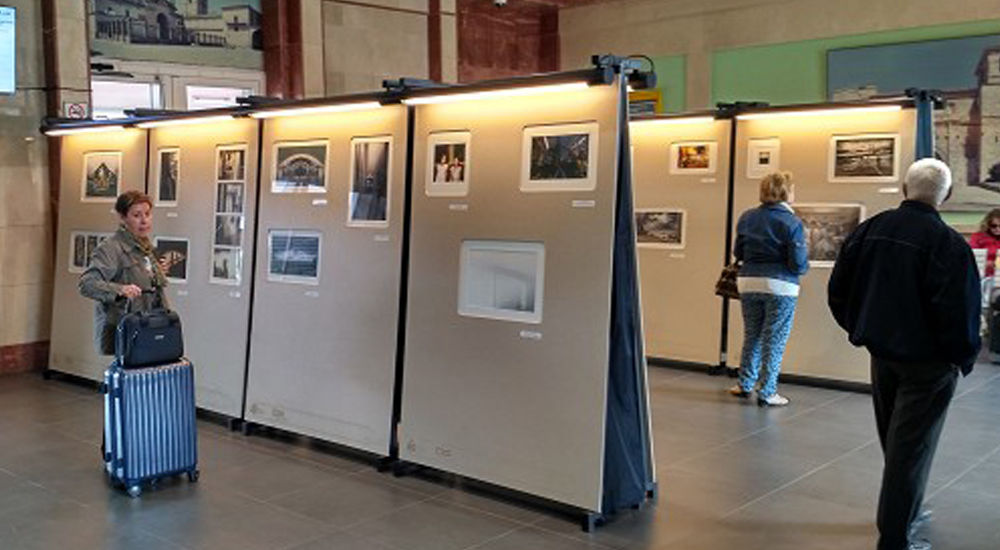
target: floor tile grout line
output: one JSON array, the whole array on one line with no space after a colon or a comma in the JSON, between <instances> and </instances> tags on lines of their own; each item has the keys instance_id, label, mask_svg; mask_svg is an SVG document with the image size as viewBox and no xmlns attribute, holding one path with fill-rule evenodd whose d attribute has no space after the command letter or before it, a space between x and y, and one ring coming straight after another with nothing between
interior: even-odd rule
<instances>
[{"instance_id":1,"label":"floor tile grout line","mask_svg":"<svg viewBox=\"0 0 1000 550\"><path fill-rule=\"evenodd\" d=\"M670 467L674 467L700 459L713 453L751 438L773 428L772 424L749 432L740 437L719 444L689 457L668 465ZM795 413L783 420L787 423L808 413L816 411L841 400L847 399L848 396L840 396L825 403L811 407Z\"/></svg>"},{"instance_id":2,"label":"floor tile grout line","mask_svg":"<svg viewBox=\"0 0 1000 550\"><path fill-rule=\"evenodd\" d=\"M590 540L593 535L581 530L579 530L588 536L581 536L557 531L538 524L533 524L531 527L544 533L570 541L578 542L585 541L589 544L598 548L610 550L615 550L616 547L600 542ZM601 530L601 527L596 528ZM541 521L544 521L544 517Z\"/></svg>"},{"instance_id":3,"label":"floor tile grout line","mask_svg":"<svg viewBox=\"0 0 1000 550\"><path fill-rule=\"evenodd\" d=\"M943 491L956 483L963 477L989 460L995 455L1000 454L1000 444L987 454L986 454L967 468L937 489L933 491L924 498L925 502L930 500Z\"/></svg>"},{"instance_id":4,"label":"floor tile grout line","mask_svg":"<svg viewBox=\"0 0 1000 550\"><path fill-rule=\"evenodd\" d=\"M411 508L421 504L425 504L431 500L431 498L426 498L424 499L409 503L377 515L345 525L343 530L348 531L352 530L364 525L386 517L397 512ZM351 535L360 536L352 532Z\"/></svg>"},{"instance_id":5,"label":"floor tile grout line","mask_svg":"<svg viewBox=\"0 0 1000 550\"><path fill-rule=\"evenodd\" d=\"M507 531L494 536L487 539L466 547L462 550L474 550L483 546L499 540L504 538L520 530L524 529L524 526L518 526L514 528Z\"/></svg>"},{"instance_id":6,"label":"floor tile grout line","mask_svg":"<svg viewBox=\"0 0 1000 550\"><path fill-rule=\"evenodd\" d=\"M486 510L468 504L457 502L447 500L447 494L435 496L432 500L448 506L452 506L479 513L499 519L527 527L533 525L537 522L545 519L544 517L536 518L530 521L521 520L503 515L499 513ZM463 491L464 494L474 494L472 493L466 493Z\"/></svg>"},{"instance_id":7,"label":"floor tile grout line","mask_svg":"<svg viewBox=\"0 0 1000 550\"><path fill-rule=\"evenodd\" d=\"M845 453L838 457L812 469L795 478L736 508L720 516L719 519L723 520L779 492L784 490L798 482L834 464L843 457L854 453L871 444L869 441Z\"/></svg>"}]
</instances>

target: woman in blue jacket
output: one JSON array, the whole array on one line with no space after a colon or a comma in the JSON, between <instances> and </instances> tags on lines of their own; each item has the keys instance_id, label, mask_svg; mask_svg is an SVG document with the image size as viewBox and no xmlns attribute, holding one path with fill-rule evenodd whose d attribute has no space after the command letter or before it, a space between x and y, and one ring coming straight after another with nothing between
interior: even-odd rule
<instances>
[{"instance_id":1,"label":"woman in blue jacket","mask_svg":"<svg viewBox=\"0 0 1000 550\"><path fill-rule=\"evenodd\" d=\"M729 390L732 395L746 399L760 379L757 403L761 406L786 406L790 401L777 393L777 385L784 349L792 327L799 286L799 277L808 271L808 260L803 225L789 205L793 197L791 175L787 173L772 173L763 178L760 185L760 206L744 212L738 221L734 255L742 264L737 278L744 321L744 339L738 385Z\"/></svg>"}]
</instances>

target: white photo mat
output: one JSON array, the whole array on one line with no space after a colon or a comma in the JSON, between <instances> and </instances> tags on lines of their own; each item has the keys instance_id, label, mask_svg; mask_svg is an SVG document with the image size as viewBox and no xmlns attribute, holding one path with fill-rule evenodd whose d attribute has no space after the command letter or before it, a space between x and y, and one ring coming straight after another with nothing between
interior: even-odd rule
<instances>
[{"instance_id":1,"label":"white photo mat","mask_svg":"<svg viewBox=\"0 0 1000 550\"><path fill-rule=\"evenodd\" d=\"M532 242L466 240L461 244L460 261L458 312L461 316L537 324L542 322L544 294L545 248L544 243Z\"/></svg>"},{"instance_id":2,"label":"white photo mat","mask_svg":"<svg viewBox=\"0 0 1000 550\"><path fill-rule=\"evenodd\" d=\"M70 234L70 239L68 269L69 273L83 273L89 265L90 256L96 246L98 246L106 239L113 235L113 233L107 232L79 231L72 231ZM88 244L88 238L97 239L92 249ZM82 239L82 248L77 247L78 238Z\"/></svg>"},{"instance_id":3,"label":"white photo mat","mask_svg":"<svg viewBox=\"0 0 1000 550\"><path fill-rule=\"evenodd\" d=\"M246 144L234 144L220 145L216 147L215 164L215 169L214 176L216 181L245 181L246 179L248 149ZM239 156L241 162L232 174L224 173L222 163L223 153L232 151L243 153Z\"/></svg>"},{"instance_id":4,"label":"white photo mat","mask_svg":"<svg viewBox=\"0 0 1000 550\"><path fill-rule=\"evenodd\" d=\"M872 133L870 134L837 135L831 136L828 156L828 178L831 183L890 183L899 181L900 171L900 134L888 133ZM844 151L840 151L840 145L854 142L860 144L865 141L876 142L887 140L892 141L890 150L881 149L879 154L883 155L891 154L891 158L886 162L876 154L869 153L868 158L864 158L864 151L859 152L857 156L862 156L861 160L852 160L850 155ZM885 164L891 165L891 169L886 165L881 168L891 170L890 174L884 175L872 174L876 167ZM859 175L845 175L846 171L857 171Z\"/></svg>"},{"instance_id":5,"label":"white photo mat","mask_svg":"<svg viewBox=\"0 0 1000 550\"><path fill-rule=\"evenodd\" d=\"M123 153L119 151L94 151L83 154L83 166L81 184L81 201L92 203L114 203L123 189L123 179L122 175ZM102 160L115 177L114 187L109 187L110 192L105 196L101 196L88 193L92 158L94 163Z\"/></svg>"},{"instance_id":6,"label":"white photo mat","mask_svg":"<svg viewBox=\"0 0 1000 550\"><path fill-rule=\"evenodd\" d=\"M318 140L296 141L287 141L277 142L272 146L273 159L272 166L271 193L326 193L329 182L330 151L329 140L325 139ZM313 159L321 165L318 176L321 181L300 187L294 185L280 184L278 179L281 151L296 148L323 148L323 159Z\"/></svg>"},{"instance_id":7,"label":"white photo mat","mask_svg":"<svg viewBox=\"0 0 1000 550\"><path fill-rule=\"evenodd\" d=\"M809 251L809 263L810 267L830 268L834 266L841 245L849 234L866 219L866 206L859 203L794 203L790 205L803 223L807 247ZM824 224L817 218L821 217L832 218Z\"/></svg>"},{"instance_id":8,"label":"white photo mat","mask_svg":"<svg viewBox=\"0 0 1000 550\"><path fill-rule=\"evenodd\" d=\"M184 242L184 256L183 260L177 260L173 258L166 258L170 261L177 263L184 262L184 277L171 277L168 270L165 274L168 281L176 283L186 284L188 280L190 272L190 239L182 237L169 236L163 235L157 235L154 240L154 246L160 259L164 258L160 249L163 241L175 243L180 242Z\"/></svg>"},{"instance_id":9,"label":"white photo mat","mask_svg":"<svg viewBox=\"0 0 1000 550\"><path fill-rule=\"evenodd\" d=\"M534 126L525 127L523 131L520 191L527 192L593 191L596 187L598 168L598 144L599 124L595 121L569 124ZM587 139L586 175L582 177L560 178L533 178L532 174L534 165L537 159L533 157L533 146L535 139L568 137L585 135Z\"/></svg>"},{"instance_id":10,"label":"white photo mat","mask_svg":"<svg viewBox=\"0 0 1000 550\"><path fill-rule=\"evenodd\" d=\"M243 266L243 258L242 249L238 247L217 246L213 245L210 249L211 256L210 261L210 283L217 284L235 286L240 285Z\"/></svg>"},{"instance_id":11,"label":"white photo mat","mask_svg":"<svg viewBox=\"0 0 1000 550\"><path fill-rule=\"evenodd\" d=\"M717 169L717 143L713 141L684 141L670 143L669 161L670 165L670 175L697 175L714 174ZM704 149L697 155L700 149Z\"/></svg>"},{"instance_id":12,"label":"white photo mat","mask_svg":"<svg viewBox=\"0 0 1000 550\"><path fill-rule=\"evenodd\" d=\"M268 264L267 277L269 281L295 284L318 285L320 280L322 261L322 232L309 230L271 229L268 233L268 254L267 258ZM314 259L306 260L294 257L295 251L290 248L292 239L309 239L315 241L314 251L315 255ZM314 274L307 275L288 273L287 263L292 261L308 266L314 263ZM287 239L289 247L276 251L275 246L276 239ZM275 263L275 252L286 254L280 266ZM297 251L302 255L302 251Z\"/></svg>"},{"instance_id":13,"label":"white photo mat","mask_svg":"<svg viewBox=\"0 0 1000 550\"><path fill-rule=\"evenodd\" d=\"M387 136L359 137L352 138L348 176L348 193L347 226L363 228L385 228L389 226L389 216L391 209L391 200L393 149L393 136ZM359 167L357 162L358 148L367 144L385 144L386 150L386 156L384 161L385 185L385 197L383 219L354 219L356 203L361 197L356 195L356 178Z\"/></svg>"},{"instance_id":14,"label":"white photo mat","mask_svg":"<svg viewBox=\"0 0 1000 550\"><path fill-rule=\"evenodd\" d=\"M436 197L460 197L468 195L470 179L471 139L471 133L467 131L453 131L451 132L438 132L429 134L427 141L427 164L425 186L425 192L427 196ZM438 148L447 146L464 146L463 154L454 153L454 157L461 161L461 179L453 179L454 170L449 166L441 167ZM442 183L441 173L442 169L447 176Z\"/></svg>"},{"instance_id":15,"label":"white photo mat","mask_svg":"<svg viewBox=\"0 0 1000 550\"><path fill-rule=\"evenodd\" d=\"M678 208L635 208L637 244L638 248L681 250L685 248L687 229L687 210ZM669 231L663 226L667 216L675 218L679 234L675 237L671 235L656 235L655 231ZM653 216L660 213L664 216L657 218ZM643 227L644 218L649 227Z\"/></svg>"},{"instance_id":16,"label":"white photo mat","mask_svg":"<svg viewBox=\"0 0 1000 550\"><path fill-rule=\"evenodd\" d=\"M164 147L158 149L156 155L156 167L154 183L155 185L155 196L154 200L155 206L162 207L175 207L178 205L181 179L181 149L178 147ZM172 154L176 156L177 170L174 183L174 196L173 200L165 200L162 196L162 180L164 172L163 154Z\"/></svg>"},{"instance_id":17,"label":"white photo mat","mask_svg":"<svg viewBox=\"0 0 1000 550\"><path fill-rule=\"evenodd\" d=\"M747 168L746 172L747 178L758 180L771 173L781 171L781 144L779 138L749 138L747 145Z\"/></svg>"}]
</instances>

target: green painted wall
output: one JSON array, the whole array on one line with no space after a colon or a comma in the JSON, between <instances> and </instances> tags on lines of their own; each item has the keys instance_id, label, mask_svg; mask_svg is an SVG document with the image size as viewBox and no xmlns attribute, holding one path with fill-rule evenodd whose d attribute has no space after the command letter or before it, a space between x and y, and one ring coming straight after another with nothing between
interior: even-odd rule
<instances>
[{"instance_id":1,"label":"green painted wall","mask_svg":"<svg viewBox=\"0 0 1000 550\"><path fill-rule=\"evenodd\" d=\"M657 87L662 94L665 112L681 112L686 110L686 56L682 55L652 57L654 63L658 81Z\"/></svg>"},{"instance_id":2,"label":"green painted wall","mask_svg":"<svg viewBox=\"0 0 1000 550\"><path fill-rule=\"evenodd\" d=\"M959 24L915 28L772 45L748 47L714 52L712 62L712 104L722 101L757 100L778 104L820 102L826 100L826 52L835 49L1000 33L1000 19Z\"/></svg>"}]
</instances>

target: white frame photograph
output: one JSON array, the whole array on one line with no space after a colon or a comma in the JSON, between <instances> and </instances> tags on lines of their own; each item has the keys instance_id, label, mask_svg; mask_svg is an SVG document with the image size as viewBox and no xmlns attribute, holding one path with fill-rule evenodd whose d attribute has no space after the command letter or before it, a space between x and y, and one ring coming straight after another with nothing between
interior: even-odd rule
<instances>
[{"instance_id":1,"label":"white frame photograph","mask_svg":"<svg viewBox=\"0 0 1000 550\"><path fill-rule=\"evenodd\" d=\"M161 241L177 242L181 242L185 243L185 256L183 260L184 266L184 278L170 277L168 273L164 273L168 281L175 283L186 284L190 276L190 262L191 258L190 247L190 239L182 237L178 237L163 235L157 235L154 239L154 248L159 256L160 252L160 245Z\"/></svg>"},{"instance_id":2,"label":"white frame photograph","mask_svg":"<svg viewBox=\"0 0 1000 550\"><path fill-rule=\"evenodd\" d=\"M215 148L215 170L213 175L216 181L233 182L240 182L246 180L248 158L248 148L246 144L232 144L228 145L220 145ZM220 173L221 157L220 153L223 151L235 151L233 150L242 151L242 163L240 167L242 168L242 174L237 170L236 176L242 175L242 177L226 178L222 178Z\"/></svg>"},{"instance_id":3,"label":"white frame photograph","mask_svg":"<svg viewBox=\"0 0 1000 550\"><path fill-rule=\"evenodd\" d=\"M318 285L320 281L322 264L322 251L323 241L321 232L312 230L276 229L269 229L267 237L267 280L274 282L310 285ZM291 275L274 272L274 239L280 236L286 236L290 239L298 237L312 238L316 240L315 276Z\"/></svg>"},{"instance_id":4,"label":"white frame photograph","mask_svg":"<svg viewBox=\"0 0 1000 550\"><path fill-rule=\"evenodd\" d=\"M888 133L874 133L870 134L831 135L828 156L828 180L833 183L888 183L897 182L900 178L900 134ZM842 142L870 140L887 140L892 140L892 171L891 175L880 176L876 175L863 175L853 176L837 175L838 160L842 157L838 154L838 145Z\"/></svg>"},{"instance_id":5,"label":"white frame photograph","mask_svg":"<svg viewBox=\"0 0 1000 550\"><path fill-rule=\"evenodd\" d=\"M598 170L599 125L596 121L566 124L533 126L525 127L523 131L522 144L521 172L520 191L525 192L567 192L590 191L596 190ZM588 143L586 177L578 178L546 178L532 179L533 157L533 146L535 138L574 136L572 135L586 135Z\"/></svg>"},{"instance_id":6,"label":"white frame photograph","mask_svg":"<svg viewBox=\"0 0 1000 550\"><path fill-rule=\"evenodd\" d=\"M210 247L209 270L209 279L210 283L232 286L238 286L241 284L243 264L243 252L240 247L220 246L214 245ZM235 266L231 268L235 277L231 278L224 278L215 276L215 258L217 250L235 253Z\"/></svg>"},{"instance_id":7,"label":"white frame photograph","mask_svg":"<svg viewBox=\"0 0 1000 550\"><path fill-rule=\"evenodd\" d=\"M669 173L672 175L703 175L716 173L717 169L717 142L713 141L682 141L670 143L669 160ZM677 166L680 160L682 147L705 147L708 165L704 167L696 167L694 168Z\"/></svg>"},{"instance_id":8,"label":"white frame photograph","mask_svg":"<svg viewBox=\"0 0 1000 550\"><path fill-rule=\"evenodd\" d=\"M295 194L299 193L318 194L326 193L328 184L330 180L330 145L328 139L316 139L318 140L284 141L274 143L272 147L271 192L277 194ZM305 148L307 147L322 147L324 151L324 159L317 159L321 165L320 177L322 178L319 185L309 184L304 186L290 185L279 185L278 175L279 159L281 150L291 148Z\"/></svg>"},{"instance_id":9,"label":"white frame photograph","mask_svg":"<svg viewBox=\"0 0 1000 550\"><path fill-rule=\"evenodd\" d=\"M427 164L425 186L425 194L430 197L462 197L468 195L470 178L471 140L471 131L453 131L432 133L427 137ZM457 182L447 181L439 184L437 176L439 171L437 155L437 147L451 145L464 145L464 159L459 159L462 164L462 180ZM445 167L447 178L452 177L451 168Z\"/></svg>"},{"instance_id":10,"label":"white frame photograph","mask_svg":"<svg viewBox=\"0 0 1000 550\"><path fill-rule=\"evenodd\" d=\"M635 215L636 231L636 243L639 248L681 250L685 248L687 228L687 210L678 208L634 208ZM645 214L679 214L680 219L679 224L679 242L668 242L661 239L646 241L641 240L645 232L641 230L639 217Z\"/></svg>"},{"instance_id":11,"label":"white frame photograph","mask_svg":"<svg viewBox=\"0 0 1000 550\"><path fill-rule=\"evenodd\" d=\"M544 296L545 248L544 243L535 242L471 240L464 240L461 246L458 298L458 314L462 316L498 320L537 324L542 323ZM505 254L509 259L513 255L533 255L531 262L534 273L527 290L532 293L530 300L522 296L526 301L530 301L530 309L506 308L480 303L485 290L489 290L494 302L498 299L500 292L498 275L504 266L498 265ZM484 261L476 259L480 252L491 256ZM517 275L524 275L527 273L516 273L518 266L506 266ZM484 266L492 278L476 277L483 274ZM494 264L490 270L488 264ZM508 277L509 281L517 278Z\"/></svg>"},{"instance_id":12,"label":"white frame photograph","mask_svg":"<svg viewBox=\"0 0 1000 550\"><path fill-rule=\"evenodd\" d=\"M70 236L68 271L71 273L83 273L89 266L90 255L87 248L87 238L92 237L98 239L95 248L101 244L106 239L112 236L114 233L106 232L80 231L71 231ZM76 237L78 236L84 239L83 257L83 266L76 265Z\"/></svg>"},{"instance_id":13,"label":"white frame photograph","mask_svg":"<svg viewBox=\"0 0 1000 550\"><path fill-rule=\"evenodd\" d=\"M120 151L94 151L83 154L83 172L81 182L81 201L89 203L114 203L117 199L118 195L123 191L123 153ZM96 196L88 194L89 168L91 157L106 157L109 159L113 158L114 169L110 166L107 167L114 172L116 178L113 195L107 196Z\"/></svg>"},{"instance_id":14,"label":"white frame photograph","mask_svg":"<svg viewBox=\"0 0 1000 550\"><path fill-rule=\"evenodd\" d=\"M347 226L363 228L385 228L389 226L389 222L392 202L392 192L393 138L390 134L385 136L357 137L351 139L349 168L348 175ZM385 220L377 220L354 219L355 193L355 174L357 159L356 147L360 144L381 143L386 144L385 173Z\"/></svg>"},{"instance_id":15,"label":"white frame photograph","mask_svg":"<svg viewBox=\"0 0 1000 550\"><path fill-rule=\"evenodd\" d=\"M839 249L843 242L850 233L866 219L866 207L859 203L795 203L791 204L796 216L803 222L807 247L810 258L809 263L810 267L831 268L835 265L836 258L828 260L816 260L812 259L815 242L812 236L812 230L801 214L801 209L830 209L849 210L857 212L857 224L845 231L840 232L834 236L831 246L839 255Z\"/></svg>"},{"instance_id":16,"label":"white frame photograph","mask_svg":"<svg viewBox=\"0 0 1000 550\"><path fill-rule=\"evenodd\" d=\"M779 138L750 138L747 143L746 177L750 179L758 180L771 173L781 171L781 143ZM761 155L765 153L768 154L768 164L761 164Z\"/></svg>"},{"instance_id":17,"label":"white frame photograph","mask_svg":"<svg viewBox=\"0 0 1000 550\"><path fill-rule=\"evenodd\" d=\"M155 206L170 207L174 207L178 206L180 188L181 174L181 149L178 147L164 147L157 149L156 155L155 188L155 197L154 202ZM174 182L174 196L173 200L164 200L162 197L162 180L164 167L163 160L163 155L167 153L172 153L176 156L177 170Z\"/></svg>"}]
</instances>

